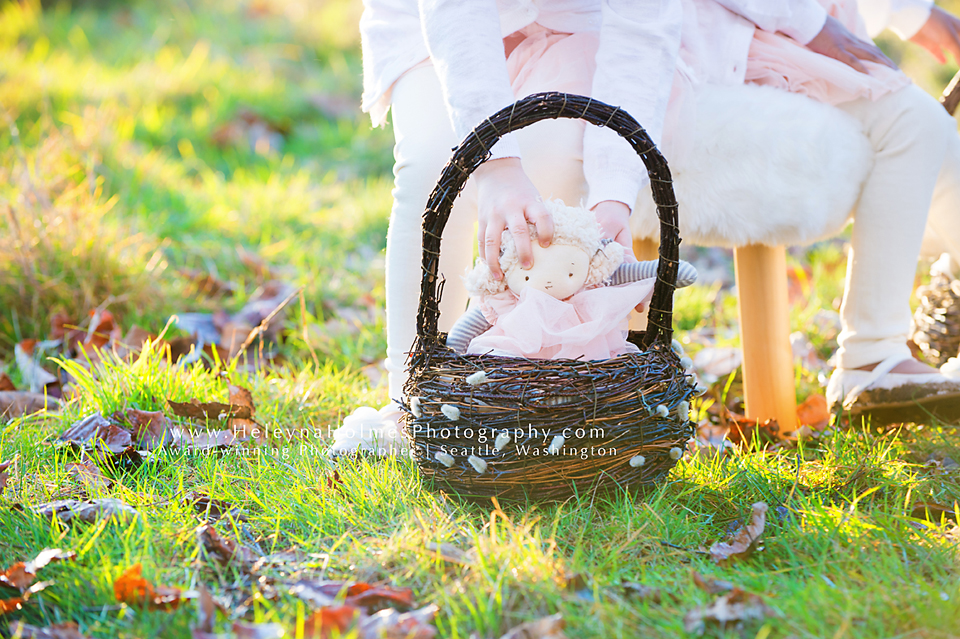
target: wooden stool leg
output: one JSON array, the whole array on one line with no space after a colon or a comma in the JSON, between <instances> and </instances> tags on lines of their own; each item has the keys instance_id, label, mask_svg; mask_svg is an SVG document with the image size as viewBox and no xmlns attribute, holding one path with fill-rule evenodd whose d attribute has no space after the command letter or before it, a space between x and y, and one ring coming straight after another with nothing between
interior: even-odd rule
<instances>
[{"instance_id":1,"label":"wooden stool leg","mask_svg":"<svg viewBox=\"0 0 960 639\"><path fill-rule=\"evenodd\" d=\"M743 369L745 412L748 417L763 420L775 418L783 432L795 430L797 425L793 358L789 338L789 310L787 290L785 248L781 246L751 245L735 249L734 254L741 341L743 352Z\"/></svg>"},{"instance_id":2,"label":"wooden stool leg","mask_svg":"<svg viewBox=\"0 0 960 639\"><path fill-rule=\"evenodd\" d=\"M657 259L658 255L658 243L651 239L647 238L635 238L633 241L633 253L637 260L641 261ZM630 330L639 331L645 330L647 321L647 311L640 313L633 311L630 315L629 326Z\"/></svg>"}]
</instances>

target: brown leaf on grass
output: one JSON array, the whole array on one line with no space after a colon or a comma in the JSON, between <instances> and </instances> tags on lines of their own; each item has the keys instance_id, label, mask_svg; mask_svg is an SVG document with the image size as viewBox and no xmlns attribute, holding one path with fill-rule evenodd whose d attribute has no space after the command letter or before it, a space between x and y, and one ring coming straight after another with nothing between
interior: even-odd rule
<instances>
[{"instance_id":1,"label":"brown leaf on grass","mask_svg":"<svg viewBox=\"0 0 960 639\"><path fill-rule=\"evenodd\" d=\"M100 413L93 413L75 423L60 435L58 440L75 444L85 448L88 443L95 446L100 442L113 453L120 453L132 444L132 438L130 432L104 418Z\"/></svg>"},{"instance_id":2,"label":"brown leaf on grass","mask_svg":"<svg viewBox=\"0 0 960 639\"><path fill-rule=\"evenodd\" d=\"M46 410L59 410L59 402L56 398L38 393L23 391L0 391L0 419L12 419Z\"/></svg>"},{"instance_id":3,"label":"brown leaf on grass","mask_svg":"<svg viewBox=\"0 0 960 639\"><path fill-rule=\"evenodd\" d=\"M124 520L138 516L138 512L132 507L118 499L108 498L103 498L84 501L67 499L44 503L29 507L38 515L51 518L55 517L63 523L68 523L75 520L86 523L91 523L104 518L115 518Z\"/></svg>"},{"instance_id":4,"label":"brown leaf on grass","mask_svg":"<svg viewBox=\"0 0 960 639\"><path fill-rule=\"evenodd\" d=\"M191 269L180 269L179 274L191 281L196 288L196 294L210 298L233 295L237 289L236 284L222 280L215 275L209 272Z\"/></svg>"},{"instance_id":5,"label":"brown leaf on grass","mask_svg":"<svg viewBox=\"0 0 960 639\"><path fill-rule=\"evenodd\" d=\"M148 331L134 324L120 340L116 340L113 345L113 352L121 359L130 360L141 353L144 343L155 338Z\"/></svg>"},{"instance_id":6,"label":"brown leaf on grass","mask_svg":"<svg viewBox=\"0 0 960 639\"><path fill-rule=\"evenodd\" d=\"M361 617L358 623L358 632L360 639L433 639L436 635L436 630L431 623L439 609L436 605L431 604L422 608L405 613L401 613L391 608L387 608L367 617ZM553 639L563 639L563 633L543 636ZM535 639L540 635L521 635L516 638Z\"/></svg>"},{"instance_id":7,"label":"brown leaf on grass","mask_svg":"<svg viewBox=\"0 0 960 639\"><path fill-rule=\"evenodd\" d=\"M251 624L240 622L235 622L232 627L233 635L233 639L280 639L287 636L282 624L272 623Z\"/></svg>"},{"instance_id":8,"label":"brown leaf on grass","mask_svg":"<svg viewBox=\"0 0 960 639\"><path fill-rule=\"evenodd\" d=\"M624 581L620 583L624 593L628 597L636 600L649 601L654 604L658 605L662 604L665 599L669 599L674 603L678 603L678 599L673 593L664 593L662 589L633 582Z\"/></svg>"},{"instance_id":9,"label":"brown leaf on grass","mask_svg":"<svg viewBox=\"0 0 960 639\"><path fill-rule=\"evenodd\" d=\"M46 386L59 383L57 377L45 369L37 360L35 354L36 340L29 339L22 341L15 346L15 359L23 381L31 392L41 393Z\"/></svg>"},{"instance_id":10,"label":"brown leaf on grass","mask_svg":"<svg viewBox=\"0 0 960 639\"><path fill-rule=\"evenodd\" d=\"M329 639L335 629L341 635L345 635L362 611L358 607L344 605L322 607L313 613L304 621L303 634L304 639ZM291 629L291 635L296 636L295 629Z\"/></svg>"},{"instance_id":11,"label":"brown leaf on grass","mask_svg":"<svg viewBox=\"0 0 960 639\"><path fill-rule=\"evenodd\" d=\"M214 449L223 449L239 445L237 438L232 431L222 430L210 431L206 430L196 431L184 429L176 429L174 432L174 441L175 445L185 449L198 450L204 451Z\"/></svg>"},{"instance_id":12,"label":"brown leaf on grass","mask_svg":"<svg viewBox=\"0 0 960 639\"><path fill-rule=\"evenodd\" d=\"M218 519L228 514L236 520L246 520L246 515L241 509L224 500L213 498L208 495L194 491L190 491L182 498L182 503L192 506L196 512L210 519Z\"/></svg>"},{"instance_id":13,"label":"brown leaf on grass","mask_svg":"<svg viewBox=\"0 0 960 639\"><path fill-rule=\"evenodd\" d=\"M284 137L289 131L289 127L267 119L251 110L246 108L240 110L233 119L215 129L210 138L214 145L221 148L231 146L249 146L251 150L260 155L265 155L271 151L278 151L283 148Z\"/></svg>"},{"instance_id":14,"label":"brown leaf on grass","mask_svg":"<svg viewBox=\"0 0 960 639\"><path fill-rule=\"evenodd\" d=\"M501 637L501 639L567 639L563 629L565 624L560 613L559 613L530 622L527 622L513 628Z\"/></svg>"},{"instance_id":15,"label":"brown leaf on grass","mask_svg":"<svg viewBox=\"0 0 960 639\"><path fill-rule=\"evenodd\" d=\"M824 430L829 424L831 415L828 409L825 396L821 394L812 394L797 407L797 412L798 422L800 426L807 426L814 430Z\"/></svg>"},{"instance_id":16,"label":"brown leaf on grass","mask_svg":"<svg viewBox=\"0 0 960 639\"><path fill-rule=\"evenodd\" d=\"M736 444L749 446L753 444L755 437L761 445L778 442L781 438L780 426L774 418L763 421L752 419L721 406L722 410L721 415L722 423L728 427L727 439Z\"/></svg>"},{"instance_id":17,"label":"brown leaf on grass","mask_svg":"<svg viewBox=\"0 0 960 639\"><path fill-rule=\"evenodd\" d=\"M945 519L949 521L957 522L957 512L960 508L956 501L952 504L942 504L934 502L919 502L914 504L909 517L933 522L938 524Z\"/></svg>"},{"instance_id":18,"label":"brown leaf on grass","mask_svg":"<svg viewBox=\"0 0 960 639\"><path fill-rule=\"evenodd\" d=\"M702 590L710 594L720 594L732 590L736 587L728 581L715 579L702 575L695 571L692 571L692 578L696 586Z\"/></svg>"},{"instance_id":19,"label":"brown leaf on grass","mask_svg":"<svg viewBox=\"0 0 960 639\"><path fill-rule=\"evenodd\" d=\"M21 590L21 592L27 590L36 578L38 571L50 563L63 560L75 559L76 553L69 551L64 551L58 548L42 550L33 560L26 562L16 562L0 574L0 584Z\"/></svg>"},{"instance_id":20,"label":"brown leaf on grass","mask_svg":"<svg viewBox=\"0 0 960 639\"><path fill-rule=\"evenodd\" d=\"M74 476L85 488L89 489L98 490L111 487L112 482L103 475L99 467L91 460L85 460L85 461L67 464L66 468L68 473Z\"/></svg>"},{"instance_id":21,"label":"brown leaf on grass","mask_svg":"<svg viewBox=\"0 0 960 639\"><path fill-rule=\"evenodd\" d=\"M232 418L249 419L252 415L250 408L245 406L213 402L203 402L193 399L189 402L177 402L168 399L167 403L176 416L189 418L199 421L217 421Z\"/></svg>"},{"instance_id":22,"label":"brown leaf on grass","mask_svg":"<svg viewBox=\"0 0 960 639\"><path fill-rule=\"evenodd\" d=\"M216 619L216 614L217 606L212 596L204 584L200 584L198 590L197 606L198 608L198 621L194 630L205 633L209 633L213 632L213 626Z\"/></svg>"},{"instance_id":23,"label":"brown leaf on grass","mask_svg":"<svg viewBox=\"0 0 960 639\"><path fill-rule=\"evenodd\" d=\"M211 555L224 565L234 565L247 573L260 557L256 552L236 540L221 536L212 526L204 524L196 529L198 540L206 552Z\"/></svg>"},{"instance_id":24,"label":"brown leaf on grass","mask_svg":"<svg viewBox=\"0 0 960 639\"><path fill-rule=\"evenodd\" d=\"M334 605L339 596L344 595L344 605L363 607L377 606L389 603L407 607L413 607L413 597L411 588L403 588L397 589L387 586L374 586L369 584L332 581L301 580L290 584L290 593L306 601L318 606L327 606Z\"/></svg>"},{"instance_id":25,"label":"brown leaf on grass","mask_svg":"<svg viewBox=\"0 0 960 639\"><path fill-rule=\"evenodd\" d=\"M328 489L334 489L338 491L338 492L342 490L343 481L336 469L331 474L327 475L326 480L326 485Z\"/></svg>"},{"instance_id":26,"label":"brown leaf on grass","mask_svg":"<svg viewBox=\"0 0 960 639\"><path fill-rule=\"evenodd\" d=\"M11 637L19 639L87 639L86 636L80 633L78 625L72 622L67 622L44 627L37 627L21 622L11 622L8 629L10 633Z\"/></svg>"},{"instance_id":27,"label":"brown leaf on grass","mask_svg":"<svg viewBox=\"0 0 960 639\"><path fill-rule=\"evenodd\" d=\"M240 440L251 436L255 431L258 435L258 440L264 439L264 431L257 422L253 420L255 413L255 406L253 401L251 392L247 389L241 386L229 384L229 403L233 406L239 406L248 408L250 412L250 418L237 417L230 420L230 427Z\"/></svg>"},{"instance_id":28,"label":"brown leaf on grass","mask_svg":"<svg viewBox=\"0 0 960 639\"><path fill-rule=\"evenodd\" d=\"M0 615L21 610L25 601L21 598L12 598L10 599L0 599Z\"/></svg>"},{"instance_id":29,"label":"brown leaf on grass","mask_svg":"<svg viewBox=\"0 0 960 639\"><path fill-rule=\"evenodd\" d=\"M433 557L449 563L464 565L469 565L473 563L472 557L458 547L448 543L431 543L426 544L425 548ZM578 590L578 587L573 590Z\"/></svg>"},{"instance_id":30,"label":"brown leaf on grass","mask_svg":"<svg viewBox=\"0 0 960 639\"><path fill-rule=\"evenodd\" d=\"M120 603L125 603L132 606L143 607L153 610L172 610L177 608L181 601L181 590L175 587L161 586L154 586L142 576L142 564L137 563L124 572L114 583L114 591L116 600Z\"/></svg>"},{"instance_id":31,"label":"brown leaf on grass","mask_svg":"<svg viewBox=\"0 0 960 639\"><path fill-rule=\"evenodd\" d=\"M684 625L687 632L703 633L708 625L715 625L725 630L730 626L737 627L745 622L761 620L769 616L779 616L776 610L767 605L763 599L758 595L736 588L734 590L721 596L708 606L700 606L690 611L684 618Z\"/></svg>"},{"instance_id":32,"label":"brown leaf on grass","mask_svg":"<svg viewBox=\"0 0 960 639\"><path fill-rule=\"evenodd\" d=\"M128 409L123 413L114 415L129 423L133 430L132 438L134 443L138 448L149 451L171 445L174 440L170 427L170 423L167 417L160 411L145 411L134 409Z\"/></svg>"},{"instance_id":33,"label":"brown leaf on grass","mask_svg":"<svg viewBox=\"0 0 960 639\"><path fill-rule=\"evenodd\" d=\"M9 467L19 458L16 454L14 458L8 461L0 463L0 496L6 487L9 477Z\"/></svg>"},{"instance_id":34,"label":"brown leaf on grass","mask_svg":"<svg viewBox=\"0 0 960 639\"><path fill-rule=\"evenodd\" d=\"M9 376L4 372L0 372L0 391L13 391L17 390L15 386Z\"/></svg>"},{"instance_id":35,"label":"brown leaf on grass","mask_svg":"<svg viewBox=\"0 0 960 639\"><path fill-rule=\"evenodd\" d=\"M718 542L709 548L710 557L715 563L720 564L735 559L742 559L747 557L752 553L764 530L765 524L765 518L768 508L767 503L759 502L752 505L751 521L737 531L733 538L726 542Z\"/></svg>"}]
</instances>

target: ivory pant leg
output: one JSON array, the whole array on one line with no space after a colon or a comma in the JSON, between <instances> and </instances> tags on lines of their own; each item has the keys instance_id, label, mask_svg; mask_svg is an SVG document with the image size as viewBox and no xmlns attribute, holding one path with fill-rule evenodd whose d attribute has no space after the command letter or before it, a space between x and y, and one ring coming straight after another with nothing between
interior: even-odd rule
<instances>
[{"instance_id":1,"label":"ivory pant leg","mask_svg":"<svg viewBox=\"0 0 960 639\"><path fill-rule=\"evenodd\" d=\"M864 186L855 214L844 299L841 309L842 330L839 339L838 367L855 368L875 363L894 355L910 356L906 343L911 319L909 302L922 240L936 180L945 157L949 138L956 135L956 124L935 100L913 84L874 102L862 99L838 106L860 120L875 151L875 165Z\"/></svg>"},{"instance_id":2,"label":"ivory pant leg","mask_svg":"<svg viewBox=\"0 0 960 639\"><path fill-rule=\"evenodd\" d=\"M392 95L392 122L395 135L394 198L387 238L385 270L387 356L385 364L388 374L390 399L400 399L406 377L405 362L416 335L416 319L419 303L422 249L422 217L427 200L458 141L453 131L442 97L440 84L432 65L410 70L395 83ZM443 233L439 267L446 282L440 304L440 330L448 330L465 310L468 297L459 277L472 263L476 196L474 183L470 180L455 204Z\"/></svg>"},{"instance_id":3,"label":"ivory pant leg","mask_svg":"<svg viewBox=\"0 0 960 639\"><path fill-rule=\"evenodd\" d=\"M943 164L935 187L922 248L922 255L929 257L937 257L944 252L950 253L955 267L960 264L960 136L956 132L956 123L953 124L953 134L947 137L947 148Z\"/></svg>"}]
</instances>

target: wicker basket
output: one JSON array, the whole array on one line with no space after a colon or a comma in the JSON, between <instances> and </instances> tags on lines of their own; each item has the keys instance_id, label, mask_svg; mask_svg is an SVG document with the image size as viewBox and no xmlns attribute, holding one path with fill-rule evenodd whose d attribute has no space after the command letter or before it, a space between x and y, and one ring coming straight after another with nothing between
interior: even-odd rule
<instances>
[{"instance_id":1,"label":"wicker basket","mask_svg":"<svg viewBox=\"0 0 960 639\"><path fill-rule=\"evenodd\" d=\"M688 402L697 387L694 376L686 374L672 345L672 308L678 262L677 206L667 164L641 126L628 113L586 97L559 93L533 94L485 120L456 148L428 202L424 216L422 276L417 338L408 360L409 376L405 389L403 424L423 476L468 498L555 500L598 488L646 486L658 482L674 467L693 432ZM603 361L543 360L457 354L445 346L446 335L438 332L438 263L441 235L455 199L474 170L491 155L489 151L502 135L545 119L576 118L613 129L630 143L647 167L661 223L660 262L645 333L631 333L629 337L642 351Z\"/></svg>"}]
</instances>

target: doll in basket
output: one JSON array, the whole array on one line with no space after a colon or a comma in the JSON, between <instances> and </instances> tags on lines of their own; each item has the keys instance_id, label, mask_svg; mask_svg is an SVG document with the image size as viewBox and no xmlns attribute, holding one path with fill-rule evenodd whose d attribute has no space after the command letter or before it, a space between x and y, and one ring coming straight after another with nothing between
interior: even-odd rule
<instances>
[{"instance_id":1,"label":"doll in basket","mask_svg":"<svg viewBox=\"0 0 960 639\"><path fill-rule=\"evenodd\" d=\"M558 201L548 201L543 203L553 217L554 231L552 244L544 249L536 241L536 227L530 224L534 264L528 269L522 268L510 231L503 232L499 264L505 277L496 279L487 264L480 260L464 279L474 302L448 333L447 345L456 352L542 359L571 359L602 360L638 350L636 346L626 340L626 320L632 309L651 300L658 261L639 262L625 257L630 254L622 245L602 238L602 232L592 211L579 207L569 207ZM696 270L689 263L679 262L677 287L688 286L696 280Z\"/></svg>"}]
</instances>

